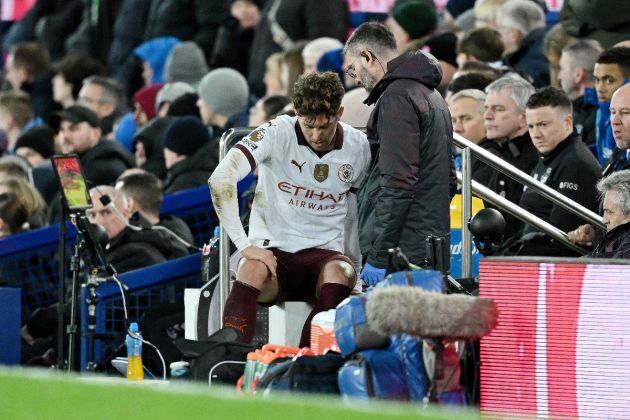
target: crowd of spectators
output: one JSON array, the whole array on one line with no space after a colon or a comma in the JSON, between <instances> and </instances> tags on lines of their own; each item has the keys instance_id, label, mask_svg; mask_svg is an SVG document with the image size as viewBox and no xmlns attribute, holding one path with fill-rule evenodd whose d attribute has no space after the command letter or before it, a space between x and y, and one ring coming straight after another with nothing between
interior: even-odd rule
<instances>
[{"instance_id":1,"label":"crowd of spectators","mask_svg":"<svg viewBox=\"0 0 630 420\"><path fill-rule=\"evenodd\" d=\"M111 237L113 253L121 235L139 236L124 223L163 223L156 211L163 195L205 184L217 165L219 137L231 127L258 126L281 114L292 115L293 84L302 73L332 70L338 74L346 90L342 122L364 127L375 104L354 77L348 77L343 46L355 27L368 20L382 21L394 35L397 54L429 53L439 62L440 78L436 87L448 103L454 131L595 212L627 185L630 115L630 13L601 1L571 0L548 2L541 0L210 0L122 0L102 2L75 0L39 0L27 2L3 0L2 71L0 94L0 223L2 237L59 221L60 206L50 160L54 153L77 153L90 186L102 186L92 192L95 198L94 221L112 209L98 200L105 190L126 220ZM511 179L475 160L472 178L568 233L571 240L585 246L596 244L605 233L581 224ZM573 255L543 235L506 214L508 229L503 251L540 255ZM155 263L186 252L181 249L159 250ZM609 226L609 231L627 223L628 205L621 203L622 222ZM140 192L144 183L154 199L151 206ZM601 247L593 255L624 255ZM173 228L190 240L186 227L176 223ZM158 241L152 245L178 247L171 241ZM390 60L374 62L388 72ZM611 182L604 181L613 172L621 173Z\"/></svg>"}]
</instances>

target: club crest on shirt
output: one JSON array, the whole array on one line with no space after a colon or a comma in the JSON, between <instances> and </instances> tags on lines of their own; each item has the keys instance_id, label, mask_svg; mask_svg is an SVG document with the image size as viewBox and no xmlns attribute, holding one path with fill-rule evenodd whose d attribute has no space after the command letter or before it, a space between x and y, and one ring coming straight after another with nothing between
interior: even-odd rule
<instances>
[{"instance_id":1,"label":"club crest on shirt","mask_svg":"<svg viewBox=\"0 0 630 420\"><path fill-rule=\"evenodd\" d=\"M314 174L313 172L314 179L318 181L318 182L322 182L326 180L328 178L329 172L329 166L326 164L316 164L314 168Z\"/></svg>"},{"instance_id":2,"label":"club crest on shirt","mask_svg":"<svg viewBox=\"0 0 630 420\"><path fill-rule=\"evenodd\" d=\"M353 167L349 164L344 164L339 167L338 174L339 179L344 182L350 182L353 178Z\"/></svg>"}]
</instances>

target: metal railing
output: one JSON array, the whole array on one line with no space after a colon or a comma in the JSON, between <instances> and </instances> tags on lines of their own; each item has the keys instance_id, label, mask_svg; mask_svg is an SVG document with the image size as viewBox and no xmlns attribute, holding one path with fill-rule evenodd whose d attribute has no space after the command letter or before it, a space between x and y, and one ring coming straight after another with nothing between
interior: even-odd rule
<instances>
[{"instance_id":1,"label":"metal railing","mask_svg":"<svg viewBox=\"0 0 630 420\"><path fill-rule=\"evenodd\" d=\"M462 150L462 174L458 174L458 180L462 185L462 247L472 241L471 232L466 227L471 215L466 210L470 208L473 191L481 198L505 210L516 217L538 228L545 233L574 250L583 254L588 251L569 241L566 233L526 211L480 184L473 181L470 172L472 154L486 164L533 190L539 194L598 228L605 229L601 216L554 190L498 157L458 134L454 133L453 138L454 144ZM472 277L472 252L465 253L462 248L462 277Z\"/></svg>"},{"instance_id":2,"label":"metal railing","mask_svg":"<svg viewBox=\"0 0 630 420\"><path fill-rule=\"evenodd\" d=\"M224 229L220 229L219 242L220 259L219 262L219 295L220 299L219 306L219 313L223 314L224 310L224 306L227 299L229 286L229 276L230 240L228 234ZM222 135L219 144L219 162L225 157L229 148L234 141L250 133L254 128L234 128L227 131ZM223 321L221 317L220 326L223 327Z\"/></svg>"}]
</instances>

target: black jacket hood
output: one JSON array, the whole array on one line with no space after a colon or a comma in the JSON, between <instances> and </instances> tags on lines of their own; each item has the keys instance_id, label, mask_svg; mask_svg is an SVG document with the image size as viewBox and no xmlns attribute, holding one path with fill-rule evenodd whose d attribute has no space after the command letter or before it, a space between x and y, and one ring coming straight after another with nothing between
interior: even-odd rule
<instances>
[{"instance_id":1,"label":"black jacket hood","mask_svg":"<svg viewBox=\"0 0 630 420\"><path fill-rule=\"evenodd\" d=\"M442 78L442 72L438 61L432 56L421 51L413 53L406 53L393 59L387 63L387 71L382 79L376 85L364 102L368 105L375 103L389 84L396 80L403 79L407 79L414 80L423 84L431 89L437 88Z\"/></svg>"}]
</instances>

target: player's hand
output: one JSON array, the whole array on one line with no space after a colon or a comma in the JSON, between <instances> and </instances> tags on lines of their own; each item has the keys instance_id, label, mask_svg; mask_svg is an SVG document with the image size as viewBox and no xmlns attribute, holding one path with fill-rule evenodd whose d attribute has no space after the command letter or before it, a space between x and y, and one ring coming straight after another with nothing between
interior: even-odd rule
<instances>
[{"instance_id":1,"label":"player's hand","mask_svg":"<svg viewBox=\"0 0 630 420\"><path fill-rule=\"evenodd\" d=\"M242 250L242 256L249 260L256 260L261 262L265 264L268 268L272 276L276 276L277 261L272 251L252 245L251 245Z\"/></svg>"},{"instance_id":2,"label":"player's hand","mask_svg":"<svg viewBox=\"0 0 630 420\"><path fill-rule=\"evenodd\" d=\"M596 234L595 230L592 225L588 224L580 226L576 229L568 233L568 239L573 242L580 245L592 246L592 244L595 238Z\"/></svg>"},{"instance_id":3,"label":"player's hand","mask_svg":"<svg viewBox=\"0 0 630 420\"><path fill-rule=\"evenodd\" d=\"M373 286L383 280L385 276L386 269L380 268L375 267L368 263L366 263L361 273L360 277L367 286Z\"/></svg>"}]
</instances>

